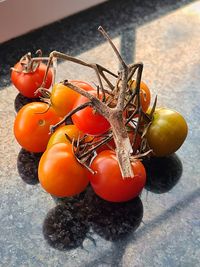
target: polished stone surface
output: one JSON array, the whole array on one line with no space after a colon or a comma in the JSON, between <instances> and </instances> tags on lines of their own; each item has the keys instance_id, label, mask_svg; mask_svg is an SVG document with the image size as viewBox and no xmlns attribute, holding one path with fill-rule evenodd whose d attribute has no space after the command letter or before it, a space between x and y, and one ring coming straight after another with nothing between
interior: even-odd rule
<instances>
[{"instance_id":1,"label":"polished stone surface","mask_svg":"<svg viewBox=\"0 0 200 267\"><path fill-rule=\"evenodd\" d=\"M126 1L111 1L27 35L8 42L0 46L0 152L0 204L0 266L25 267L55 267L59 266L80 267L123 267L150 267L154 266L171 267L187 267L200 266L200 173L199 169L200 141L200 113L199 109L200 89L200 52L199 48L200 38L200 1ZM44 192L38 182L36 169L40 155L31 154L21 149L15 140L12 130L15 113L15 107L24 102L9 81L9 68L26 52L42 48L45 55L53 49L69 53L91 62L97 62L110 68L116 70L118 66L118 62L109 45L96 30L100 24L106 28L127 62L140 61L144 63L143 78L151 89L153 96L158 95L158 105L173 108L182 113L188 122L189 132L186 141L176 154L167 158L145 162L148 172L148 182L142 195L129 203L117 204L106 203L95 196L90 188L84 193L75 198L58 200ZM95 83L96 77L90 70L62 61L58 66L58 81L66 78L81 79Z\"/></svg>"}]
</instances>

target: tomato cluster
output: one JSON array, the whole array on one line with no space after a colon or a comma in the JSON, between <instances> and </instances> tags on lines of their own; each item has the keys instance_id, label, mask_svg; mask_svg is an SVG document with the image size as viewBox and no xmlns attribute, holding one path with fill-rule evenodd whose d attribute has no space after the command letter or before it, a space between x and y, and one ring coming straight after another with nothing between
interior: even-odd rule
<instances>
[{"instance_id":1,"label":"tomato cluster","mask_svg":"<svg viewBox=\"0 0 200 267\"><path fill-rule=\"evenodd\" d=\"M88 102L87 98L67 86L63 83L54 84L49 92L49 100L48 104L44 102L34 102L27 104L21 108L16 116L14 124L14 134L17 141L25 150L36 153L42 152L43 154L39 163L38 172L38 176L42 187L49 193L57 197L67 197L75 195L85 190L89 183L92 187L98 196L108 201L117 202L129 201L139 195L144 187L146 182L146 173L145 168L139 156L143 151L145 143L145 149L149 149L149 155L160 157L166 156L176 152L183 143L187 135L187 124L182 115L175 111L168 108L157 108L153 110L149 108L151 100L151 93L147 85L141 80L139 95L140 99L136 98L133 107L137 106L139 100L141 107L143 116L140 124L137 130L132 123L127 124L127 131L130 142L137 157L133 158L131 165L134 176L123 178L115 151L116 146L115 141L110 133L112 133L111 126L109 120L97 112L92 106L88 106L83 109L79 110L71 116L71 122L67 124L62 124L62 119L76 108L81 106ZM43 63L38 64L37 68L31 72L22 72L23 65L19 62L12 71L11 75L11 79L16 88L26 97L33 98L42 84L46 67ZM83 81L72 80L72 84L88 92L92 95L97 96L97 90L89 84ZM52 76L51 69L47 71L45 87L50 88L52 81ZM127 85L129 89L129 97L136 88L136 81L131 79ZM51 125L59 124L54 133L50 133ZM130 114L130 109L128 112L123 112L125 121ZM137 113L133 118L137 121L141 114ZM98 98L103 99L102 93L98 93ZM110 137L104 143L106 136Z\"/></svg>"}]
</instances>

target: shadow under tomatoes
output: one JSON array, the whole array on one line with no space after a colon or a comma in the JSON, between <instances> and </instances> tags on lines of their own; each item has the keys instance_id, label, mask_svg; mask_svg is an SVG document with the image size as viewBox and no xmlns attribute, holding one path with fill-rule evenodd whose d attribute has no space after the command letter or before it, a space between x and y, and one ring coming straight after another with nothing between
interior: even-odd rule
<instances>
[{"instance_id":1,"label":"shadow under tomatoes","mask_svg":"<svg viewBox=\"0 0 200 267\"><path fill-rule=\"evenodd\" d=\"M145 167L147 175L147 179L145 187L148 191L159 194L168 192L169 191L177 184L181 177L183 168L182 165L181 161L177 155L176 154L172 154L172 155L165 157L153 157L149 159L145 159L144 158L143 163Z\"/></svg>"},{"instance_id":2,"label":"shadow under tomatoes","mask_svg":"<svg viewBox=\"0 0 200 267\"><path fill-rule=\"evenodd\" d=\"M69 202L67 203L58 205L54 208L49 211L44 221L43 226L43 234L49 245L59 250L67 250L75 248L82 245L83 242L89 229L89 226L87 222L86 216L81 207Z\"/></svg>"},{"instance_id":3,"label":"shadow under tomatoes","mask_svg":"<svg viewBox=\"0 0 200 267\"><path fill-rule=\"evenodd\" d=\"M100 236L107 240L116 241L133 232L139 227L143 217L143 204L139 197L127 202L119 203L113 203L105 201L98 197L89 185L86 190L77 196L65 198L53 198L58 204L55 208L51 209L46 216L43 225L43 234L49 245L59 250L67 250L82 246L83 242L86 238L91 239L95 245L95 241L90 234L90 228Z\"/></svg>"},{"instance_id":4,"label":"shadow under tomatoes","mask_svg":"<svg viewBox=\"0 0 200 267\"><path fill-rule=\"evenodd\" d=\"M128 234L134 232L139 226L142 220L143 216L143 205L141 199L138 197L126 202L116 203L106 201L97 196L91 188L87 195L88 199L87 202L89 212L88 215L88 220L90 225L94 232L95 232L100 236L107 240L115 241L120 239L124 237Z\"/></svg>"},{"instance_id":5,"label":"shadow under tomatoes","mask_svg":"<svg viewBox=\"0 0 200 267\"><path fill-rule=\"evenodd\" d=\"M26 97L19 93L18 93L14 101L14 107L16 112L17 112L25 105L32 102L41 102L40 98L30 98Z\"/></svg>"},{"instance_id":6,"label":"shadow under tomatoes","mask_svg":"<svg viewBox=\"0 0 200 267\"><path fill-rule=\"evenodd\" d=\"M28 184L34 185L38 183L39 183L38 174L38 167L40 159L42 155L42 153L33 153L29 152L24 149L21 149L18 155L17 162L17 166L18 172L23 181L27 183Z\"/></svg>"}]
</instances>

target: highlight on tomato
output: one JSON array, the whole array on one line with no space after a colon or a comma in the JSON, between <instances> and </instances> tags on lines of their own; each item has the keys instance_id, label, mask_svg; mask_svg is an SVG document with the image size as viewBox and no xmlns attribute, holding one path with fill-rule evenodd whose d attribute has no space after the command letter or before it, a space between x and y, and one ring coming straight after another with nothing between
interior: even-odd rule
<instances>
[{"instance_id":1,"label":"highlight on tomato","mask_svg":"<svg viewBox=\"0 0 200 267\"><path fill-rule=\"evenodd\" d=\"M75 139L73 140L77 141L79 137L80 138L83 137L83 133L74 125L66 125L59 127L51 136L48 143L47 147L48 149L52 146L57 143L70 143L70 140L66 137L68 136L71 140Z\"/></svg>"},{"instance_id":2,"label":"highlight on tomato","mask_svg":"<svg viewBox=\"0 0 200 267\"><path fill-rule=\"evenodd\" d=\"M23 96L30 98L35 98L40 96L41 94L39 93L35 94L36 90L41 87L44 77L47 68L45 64L41 62L36 69L36 70L25 73L23 71L23 66L19 61L14 67L11 72L11 80L13 84ZM44 86L47 89L49 89L52 83L52 72L49 68Z\"/></svg>"},{"instance_id":3,"label":"highlight on tomato","mask_svg":"<svg viewBox=\"0 0 200 267\"><path fill-rule=\"evenodd\" d=\"M156 108L153 116L151 124L147 131L146 136L149 147L153 150L153 154L158 157L167 156L177 151L181 146L187 137L188 129L187 123L182 115L176 111L168 108Z\"/></svg>"},{"instance_id":4,"label":"highlight on tomato","mask_svg":"<svg viewBox=\"0 0 200 267\"><path fill-rule=\"evenodd\" d=\"M15 137L18 142L25 150L36 153L40 152L44 152L47 146L50 136L49 132L50 130L50 126L55 124L60 121L60 117L56 113L54 109L47 104L42 102L34 102L27 104L20 109L16 116L14 123L14 133Z\"/></svg>"},{"instance_id":5,"label":"highlight on tomato","mask_svg":"<svg viewBox=\"0 0 200 267\"><path fill-rule=\"evenodd\" d=\"M121 173L115 152L109 150L105 150L100 153L96 156L92 162L90 168L96 173L94 174L88 172L88 176L91 185L97 195L105 200L113 202L124 202L132 199L138 196L141 192L145 185L146 181L146 172L144 167L140 160L136 160L131 163L134 174L134 178L127 178L123 179Z\"/></svg>"},{"instance_id":6,"label":"highlight on tomato","mask_svg":"<svg viewBox=\"0 0 200 267\"><path fill-rule=\"evenodd\" d=\"M58 115L63 117L69 113L73 108L75 102L80 95L80 94L71 89L67 86L62 83L55 83L52 89L50 101L53 108L54 108ZM81 81L71 80L70 82L86 91L94 90L94 88L89 84L83 81Z\"/></svg>"},{"instance_id":7,"label":"highlight on tomato","mask_svg":"<svg viewBox=\"0 0 200 267\"><path fill-rule=\"evenodd\" d=\"M89 182L86 174L86 170L76 159L72 151L72 145L68 143L57 143L45 151L42 156L39 163L38 171L38 175L41 186L43 187L45 191L57 197L68 197L73 196L80 193L85 190Z\"/></svg>"},{"instance_id":8,"label":"highlight on tomato","mask_svg":"<svg viewBox=\"0 0 200 267\"><path fill-rule=\"evenodd\" d=\"M108 131L110 127L110 124L105 117L98 113L91 107L87 107L72 115L72 120L79 130L86 134L93 135L97 135L102 134ZM81 95L77 100L74 105L74 109L89 101L86 97ZM91 94L96 95L96 91L90 91Z\"/></svg>"},{"instance_id":9,"label":"highlight on tomato","mask_svg":"<svg viewBox=\"0 0 200 267\"><path fill-rule=\"evenodd\" d=\"M141 81L140 84L140 97L141 105L143 112L146 112L149 107L151 100L151 93L149 88L144 81ZM136 88L136 81L134 80L132 81L129 82L129 83L131 90L135 90Z\"/></svg>"}]
</instances>

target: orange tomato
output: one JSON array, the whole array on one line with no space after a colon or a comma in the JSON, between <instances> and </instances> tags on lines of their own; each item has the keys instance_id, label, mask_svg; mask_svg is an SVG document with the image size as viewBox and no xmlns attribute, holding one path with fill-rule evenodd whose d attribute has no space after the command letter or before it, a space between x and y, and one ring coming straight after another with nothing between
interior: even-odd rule
<instances>
[{"instance_id":1,"label":"orange tomato","mask_svg":"<svg viewBox=\"0 0 200 267\"><path fill-rule=\"evenodd\" d=\"M40 102L33 102L28 104L21 108L16 117L14 123L14 134L16 139L21 146L26 150L33 152L44 152L47 146L50 136L49 132L50 130L50 126L55 124L60 121L60 117L56 113L55 111L51 106L48 110L48 104Z\"/></svg>"},{"instance_id":2,"label":"orange tomato","mask_svg":"<svg viewBox=\"0 0 200 267\"><path fill-rule=\"evenodd\" d=\"M58 84L54 84L51 94L51 104L52 106L56 111L59 116L63 117L69 113L73 108L75 102L80 95L80 94L76 92L68 87L61 83L56 83ZM85 82L81 81L70 81L70 82L79 87L87 91L92 90L94 90L95 89Z\"/></svg>"},{"instance_id":3,"label":"orange tomato","mask_svg":"<svg viewBox=\"0 0 200 267\"><path fill-rule=\"evenodd\" d=\"M143 112L146 112L150 104L151 98L151 94L149 89L147 85L142 81L140 83L140 99ZM136 87L136 81L134 80L130 82L130 86L133 91Z\"/></svg>"},{"instance_id":4,"label":"orange tomato","mask_svg":"<svg viewBox=\"0 0 200 267\"><path fill-rule=\"evenodd\" d=\"M48 149L53 145L57 143L70 143L70 142L66 136L66 133L70 138L71 139L78 140L78 138L83 136L83 133L74 125L66 125L57 129L51 136L48 143L47 147Z\"/></svg>"},{"instance_id":5,"label":"orange tomato","mask_svg":"<svg viewBox=\"0 0 200 267\"><path fill-rule=\"evenodd\" d=\"M57 143L47 150L44 153L41 158L39 163L38 174L39 180L43 188L49 193L55 196L60 197L66 197L73 196L82 192L87 186L89 181L86 175L86 169L80 164L78 162L72 152L72 145L68 143Z\"/></svg>"}]
</instances>

